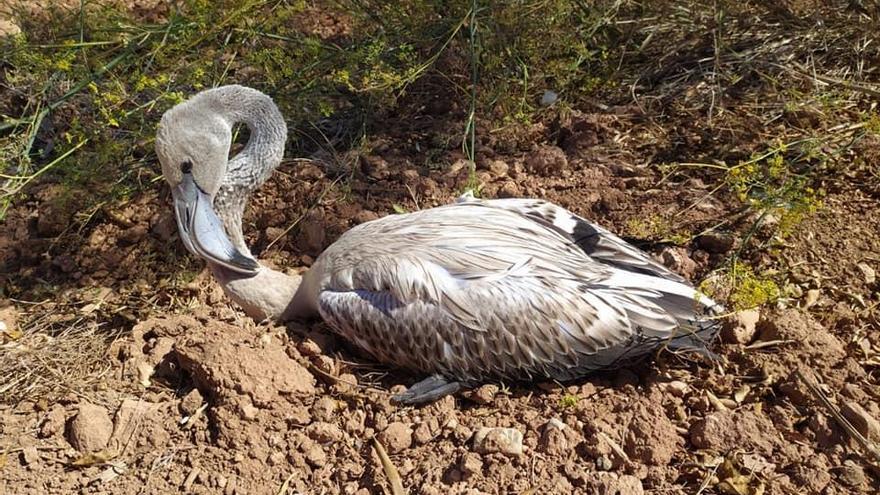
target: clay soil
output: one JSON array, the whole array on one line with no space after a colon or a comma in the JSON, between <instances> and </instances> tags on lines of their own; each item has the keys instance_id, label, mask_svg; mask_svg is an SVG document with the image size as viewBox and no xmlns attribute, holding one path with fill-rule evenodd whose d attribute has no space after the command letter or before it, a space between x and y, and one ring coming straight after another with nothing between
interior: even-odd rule
<instances>
[{"instance_id":1,"label":"clay soil","mask_svg":"<svg viewBox=\"0 0 880 495\"><path fill-rule=\"evenodd\" d=\"M660 353L647 361L568 383L494 383L418 408L391 404L389 395L423 377L380 366L339 339L320 321L283 325L253 322L228 301L199 260L188 256L178 238L165 185L159 182L119 204L106 205L72 229L77 212L66 211L56 183L36 183L0 224L0 278L12 298L0 311L7 326L23 332L0 347L30 387L12 387L0 401L0 493L306 493L347 494L392 493L392 484L376 446L387 452L407 494L587 493L631 495L646 493L765 494L869 494L880 490L880 462L869 449L880 444L880 342L876 270L880 271L880 215L876 171L880 165L880 139L869 134L846 151L866 166L824 182L824 201L778 243L766 228L751 232L756 219L733 194L714 190L717 177L707 173L670 174L656 165L665 161L696 161L736 146L744 157L767 142L734 99L728 101L732 131L683 111L695 96L682 94L661 109L626 99L558 114L550 110L532 123L494 134L492 122L481 122L476 171L486 197L538 197L551 200L626 236L696 283L725 268L733 255L790 288L777 302L731 316L714 348L717 360ZM351 226L396 212L452 202L469 181L462 155L452 145L433 168L418 142L460 131L462 109L429 109L404 101L400 115L376 126L367 151L287 161L251 202L245 223L249 242L265 264L291 270L305 269L325 247ZM482 428L512 428L523 434L521 454L478 447L475 436ZM634 219L661 219L689 239L676 245L655 236ZM399 126L419 113L427 124ZM696 237L714 226L715 235Z\"/></svg>"}]
</instances>

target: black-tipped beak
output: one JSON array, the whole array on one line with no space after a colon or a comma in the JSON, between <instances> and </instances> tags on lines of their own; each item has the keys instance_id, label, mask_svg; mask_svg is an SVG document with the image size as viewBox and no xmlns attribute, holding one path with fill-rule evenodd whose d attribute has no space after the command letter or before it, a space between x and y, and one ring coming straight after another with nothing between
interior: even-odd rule
<instances>
[{"instance_id":1,"label":"black-tipped beak","mask_svg":"<svg viewBox=\"0 0 880 495\"><path fill-rule=\"evenodd\" d=\"M225 231L222 222L214 211L211 198L197 186L191 173L184 173L182 182L171 190L174 200L174 208L181 239L191 253L236 272L244 274L255 274L260 267L256 260L242 253L232 244Z\"/></svg>"}]
</instances>

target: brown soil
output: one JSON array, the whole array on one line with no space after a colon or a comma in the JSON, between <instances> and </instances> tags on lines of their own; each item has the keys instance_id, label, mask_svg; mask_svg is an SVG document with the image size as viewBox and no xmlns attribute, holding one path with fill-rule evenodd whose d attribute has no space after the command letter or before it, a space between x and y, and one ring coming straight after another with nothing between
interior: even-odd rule
<instances>
[{"instance_id":1,"label":"brown soil","mask_svg":"<svg viewBox=\"0 0 880 495\"><path fill-rule=\"evenodd\" d=\"M376 439L388 453L408 494L585 493L632 495L645 493L826 494L876 493L880 486L878 462L850 437L800 375L814 381L863 436L880 444L878 281L868 273L880 271L880 213L877 185L868 174L826 184L829 194L820 210L798 225L775 256L757 246L741 251L749 265L776 270L793 290L773 308L762 308L754 329L730 329L716 348L718 361L690 360L663 353L645 363L566 384L493 384L417 409L390 404L391 393L422 378L378 366L333 336L323 324L277 326L253 323L226 300L199 260L189 257L178 240L165 186L158 185L121 204L106 205L77 225L56 184L37 184L0 225L0 283L14 299L0 313L8 332L21 327L25 334L14 339L0 332L0 351L21 360L18 372L32 381L29 389L14 388L0 405L0 493L280 493L390 493L388 476L373 444ZM721 230L737 243L692 240L680 246L644 243L658 258L697 283L729 258L753 223L729 194L708 195L710 177L692 176L669 181L654 165L662 154L695 160L711 151L699 138L712 132L705 122L672 115L667 120L626 103L594 113L585 109L498 134L481 131L477 174L486 197L539 197L554 201L621 234L639 236L632 219L663 219L672 231L694 235L733 217ZM371 138L370 153L352 158L353 174L339 180L338 162L285 163L252 202L245 223L251 245L267 264L294 269L310 265L322 250L351 226L404 209L426 208L451 202L469 180L460 152L450 150L440 161L453 165L437 170L424 166L430 158L413 143L424 137L393 122ZM880 167L877 139L867 138L854 151L873 171ZM460 131L461 115L449 114L431 124L436 133ZM78 335L81 354L74 363L59 358L75 351L60 345L64 335ZM760 136L738 144L745 155L763 145ZM342 21L332 19L311 29L321 33ZM771 240L760 230L750 246ZM752 124L741 121L739 138Z\"/></svg>"}]
</instances>

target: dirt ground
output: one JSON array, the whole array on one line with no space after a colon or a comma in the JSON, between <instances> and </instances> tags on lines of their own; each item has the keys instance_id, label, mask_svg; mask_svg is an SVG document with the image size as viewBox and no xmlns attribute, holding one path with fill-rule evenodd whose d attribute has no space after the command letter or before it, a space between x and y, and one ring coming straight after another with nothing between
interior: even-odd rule
<instances>
[{"instance_id":1,"label":"dirt ground","mask_svg":"<svg viewBox=\"0 0 880 495\"><path fill-rule=\"evenodd\" d=\"M642 363L568 383L493 383L423 407L399 407L388 400L392 393L423 378L377 365L335 337L323 323L256 324L230 304L201 262L187 255L178 237L166 187L161 182L123 202L91 212L67 211L57 183L36 183L0 224L0 281L12 298L0 304L0 350L29 385L0 392L0 493L305 493L348 494L391 493L395 470L406 493L419 494L770 494L869 494L880 489L880 441L880 285L875 273L880 270L880 136L867 135L845 151L864 166L823 181L823 202L779 241L770 227L753 229L755 218L730 192L717 192L709 173L667 174L660 162L702 160L735 141L742 157L759 149L772 128L751 134L748 97L727 102L736 118L736 133L683 112L701 88L695 82L692 93L680 94L660 108L626 99L545 116L510 133L478 128L477 174L485 197L538 197L551 200L630 238L695 283L717 275L735 253L743 263L775 276L787 290L775 303L729 316L712 360L662 353ZM351 226L396 212L450 203L469 181L462 153L452 146L433 168L419 142L460 127L461 111L428 108L417 110L430 125L400 126L411 113L378 125L365 152L287 161L251 202L245 222L248 241L264 263L295 271L309 266L324 248ZM663 221L665 231L684 234L688 240L675 245L644 225ZM352 176L339 175L339 163L354 164ZM385 465L379 451L385 451L394 470Z\"/></svg>"}]
</instances>

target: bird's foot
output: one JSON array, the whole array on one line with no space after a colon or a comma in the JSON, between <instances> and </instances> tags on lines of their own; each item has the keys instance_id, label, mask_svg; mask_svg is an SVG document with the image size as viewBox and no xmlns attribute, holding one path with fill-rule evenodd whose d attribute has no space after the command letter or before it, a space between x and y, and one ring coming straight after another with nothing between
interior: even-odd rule
<instances>
[{"instance_id":1,"label":"bird's foot","mask_svg":"<svg viewBox=\"0 0 880 495\"><path fill-rule=\"evenodd\" d=\"M462 384L457 381L451 381L441 375L433 375L413 385L403 392L394 396L392 400L404 405L414 405L432 402L462 389Z\"/></svg>"}]
</instances>

